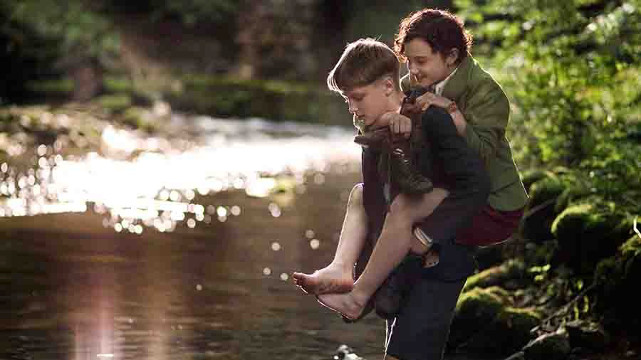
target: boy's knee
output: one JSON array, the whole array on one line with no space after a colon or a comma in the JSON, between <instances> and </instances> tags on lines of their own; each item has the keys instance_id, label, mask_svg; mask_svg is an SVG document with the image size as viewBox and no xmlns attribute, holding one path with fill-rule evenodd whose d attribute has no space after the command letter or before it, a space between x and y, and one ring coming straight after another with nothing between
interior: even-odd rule
<instances>
[{"instance_id":1,"label":"boy's knee","mask_svg":"<svg viewBox=\"0 0 641 360\"><path fill-rule=\"evenodd\" d=\"M363 183L359 183L354 186L351 191L349 196L348 205L350 207L363 207Z\"/></svg>"},{"instance_id":2,"label":"boy's knee","mask_svg":"<svg viewBox=\"0 0 641 360\"><path fill-rule=\"evenodd\" d=\"M412 206L411 205L411 200L404 194L400 194L395 197L391 204L389 208L389 214L394 217L404 218L408 218L411 213Z\"/></svg>"}]
</instances>

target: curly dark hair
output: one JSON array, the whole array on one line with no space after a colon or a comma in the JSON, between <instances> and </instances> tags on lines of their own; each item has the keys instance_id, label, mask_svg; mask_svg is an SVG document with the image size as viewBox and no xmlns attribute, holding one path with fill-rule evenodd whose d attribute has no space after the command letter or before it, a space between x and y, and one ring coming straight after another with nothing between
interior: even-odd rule
<instances>
[{"instance_id":1,"label":"curly dark hair","mask_svg":"<svg viewBox=\"0 0 641 360\"><path fill-rule=\"evenodd\" d=\"M416 38L422 39L428 42L434 51L443 55L448 55L452 49L458 49L459 55L457 61L458 64L469 54L472 44L472 36L465 28L462 20L450 12L442 10L428 8L410 14L401 21L394 43L394 49L400 59L404 61L404 47L406 43Z\"/></svg>"}]
</instances>

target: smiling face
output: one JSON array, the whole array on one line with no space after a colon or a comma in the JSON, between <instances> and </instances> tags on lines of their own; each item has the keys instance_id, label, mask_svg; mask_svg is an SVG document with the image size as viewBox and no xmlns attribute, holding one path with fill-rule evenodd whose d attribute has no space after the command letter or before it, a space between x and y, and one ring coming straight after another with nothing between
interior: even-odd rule
<instances>
[{"instance_id":1,"label":"smiling face","mask_svg":"<svg viewBox=\"0 0 641 360\"><path fill-rule=\"evenodd\" d=\"M427 41L419 38L415 38L405 43L403 56L406 58L407 65L410 75L415 82L420 85L426 87L442 81L449 76L456 66L455 64L458 56L457 49L452 50L447 56L441 53L435 52Z\"/></svg>"},{"instance_id":2,"label":"smiling face","mask_svg":"<svg viewBox=\"0 0 641 360\"><path fill-rule=\"evenodd\" d=\"M360 121L367 126L373 126L378 127L387 125L375 123L381 115L389 111L395 111L400 104L394 102L394 89L392 80L387 77L367 85L355 87L341 93L348 105L349 112Z\"/></svg>"}]
</instances>

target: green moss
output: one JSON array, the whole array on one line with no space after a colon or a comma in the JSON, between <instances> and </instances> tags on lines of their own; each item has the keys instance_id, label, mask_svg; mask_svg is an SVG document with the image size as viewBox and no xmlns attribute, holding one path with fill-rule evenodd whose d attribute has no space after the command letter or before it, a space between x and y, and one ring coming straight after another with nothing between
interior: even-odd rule
<instances>
[{"instance_id":1,"label":"green moss","mask_svg":"<svg viewBox=\"0 0 641 360\"><path fill-rule=\"evenodd\" d=\"M564 191L566 187L561 178L555 175L550 175L552 176L547 177L532 184L529 194L530 195L529 208L542 204L549 200L556 199Z\"/></svg>"},{"instance_id":2,"label":"green moss","mask_svg":"<svg viewBox=\"0 0 641 360\"><path fill-rule=\"evenodd\" d=\"M511 352L519 349L526 345L530 340L531 335L530 330L539 325L542 319L542 314L534 308L520 308L506 307L499 317L500 326L501 332L496 335L503 337L502 346L505 350L510 348Z\"/></svg>"},{"instance_id":3,"label":"green moss","mask_svg":"<svg viewBox=\"0 0 641 360\"><path fill-rule=\"evenodd\" d=\"M457 303L456 308L457 313L461 315L466 314L487 315L493 318L501 307L505 305L505 301L500 294L495 293L494 290L490 290L481 288L476 288L461 294L461 295Z\"/></svg>"},{"instance_id":4,"label":"green moss","mask_svg":"<svg viewBox=\"0 0 641 360\"><path fill-rule=\"evenodd\" d=\"M532 184L545 178L550 176L551 174L550 172L542 170L530 170L523 172L522 177L522 181L527 191L528 189L528 192Z\"/></svg>"},{"instance_id":5,"label":"green moss","mask_svg":"<svg viewBox=\"0 0 641 360\"><path fill-rule=\"evenodd\" d=\"M491 321L498 315L501 310L508 302L506 298L506 294L496 290L496 288L486 289L480 288L476 288L464 293L460 296L456 306L455 322L464 327L468 327L474 324L480 324Z\"/></svg>"},{"instance_id":6,"label":"green moss","mask_svg":"<svg viewBox=\"0 0 641 360\"><path fill-rule=\"evenodd\" d=\"M26 84L26 88L31 91L37 92L48 93L69 93L73 91L74 87L74 81L70 78L59 78L61 79L42 80L38 80L30 81Z\"/></svg>"},{"instance_id":7,"label":"green moss","mask_svg":"<svg viewBox=\"0 0 641 360\"><path fill-rule=\"evenodd\" d=\"M492 286L505 286L507 282L519 283L524 281L525 267L523 260L511 259L498 266L487 269L468 278L463 291L465 292L477 287L484 288ZM514 284L511 284L510 288L519 287Z\"/></svg>"},{"instance_id":8,"label":"green moss","mask_svg":"<svg viewBox=\"0 0 641 360\"><path fill-rule=\"evenodd\" d=\"M494 322L498 315L506 305L508 303L503 296L493 289L475 288L460 295L457 303L454 316L451 324L450 335L448 342L448 346L453 347L457 347L468 341L470 337Z\"/></svg>"},{"instance_id":9,"label":"green moss","mask_svg":"<svg viewBox=\"0 0 641 360\"><path fill-rule=\"evenodd\" d=\"M590 195L591 193L587 186L581 182L575 181L568 184L568 185L558 197L555 204L555 212L560 213L573 202L586 197Z\"/></svg>"},{"instance_id":10,"label":"green moss","mask_svg":"<svg viewBox=\"0 0 641 360\"><path fill-rule=\"evenodd\" d=\"M558 251L556 255L557 259L569 265L571 269L580 274L591 274L599 260L613 255L623 240L617 232L619 222L615 214L609 209L596 203L584 203L570 206L561 213L552 224L552 232L558 242Z\"/></svg>"},{"instance_id":11,"label":"green moss","mask_svg":"<svg viewBox=\"0 0 641 360\"><path fill-rule=\"evenodd\" d=\"M534 308L520 308L506 307L501 315L502 320L506 322L510 328L517 329L522 333L527 332L528 334L530 330L539 324L542 319L542 314Z\"/></svg>"},{"instance_id":12,"label":"green moss","mask_svg":"<svg viewBox=\"0 0 641 360\"><path fill-rule=\"evenodd\" d=\"M95 100L106 110L112 113L120 113L130 107L132 103L131 96L123 94L117 94L113 95L103 95Z\"/></svg>"},{"instance_id":13,"label":"green moss","mask_svg":"<svg viewBox=\"0 0 641 360\"><path fill-rule=\"evenodd\" d=\"M119 76L114 75L110 76L105 76L103 82L104 87L105 91L112 93L127 93L133 91L133 85L129 77L125 76Z\"/></svg>"},{"instance_id":14,"label":"green moss","mask_svg":"<svg viewBox=\"0 0 641 360\"><path fill-rule=\"evenodd\" d=\"M540 323L542 316L537 310L529 308L519 309L510 306L510 293L499 287L492 287L485 289L476 288L461 296L452 325L449 346L478 354L500 354L504 355L512 353L527 344L530 339L530 330Z\"/></svg>"},{"instance_id":15,"label":"green moss","mask_svg":"<svg viewBox=\"0 0 641 360\"><path fill-rule=\"evenodd\" d=\"M532 241L541 242L548 240L553 237L550 229L555 216L557 215L554 205L557 199L565 189L566 185L559 176L553 174L536 182L531 186L529 194L530 198L526 208L526 214L523 220L522 233L523 237Z\"/></svg>"},{"instance_id":16,"label":"green moss","mask_svg":"<svg viewBox=\"0 0 641 360\"><path fill-rule=\"evenodd\" d=\"M552 232L556 237L563 236L572 235L583 232L589 225L598 221L598 214L594 213L595 210L592 204L581 204L572 206L564 210L555 220L552 226Z\"/></svg>"}]
</instances>

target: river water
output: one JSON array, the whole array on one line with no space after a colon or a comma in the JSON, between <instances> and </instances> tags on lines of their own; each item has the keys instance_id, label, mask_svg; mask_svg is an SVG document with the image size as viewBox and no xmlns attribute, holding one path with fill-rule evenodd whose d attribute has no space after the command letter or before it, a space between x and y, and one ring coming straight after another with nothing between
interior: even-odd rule
<instances>
[{"instance_id":1,"label":"river water","mask_svg":"<svg viewBox=\"0 0 641 360\"><path fill-rule=\"evenodd\" d=\"M290 273L299 270L310 272L330 262L336 245L349 190L359 179L360 150L352 141L352 129L250 120L241 121L176 116L173 121L186 122L197 138L191 144L177 143L170 138L151 138L109 127L102 131L100 152L71 156L56 148L42 145L33 150L33 166L26 170L9 162L1 164L0 239L0 359L154 359L331 359L338 345L347 344L366 359L382 358L385 323L372 314L356 324L345 324L338 315L318 305L313 297L302 293L291 282Z\"/></svg>"}]
</instances>

